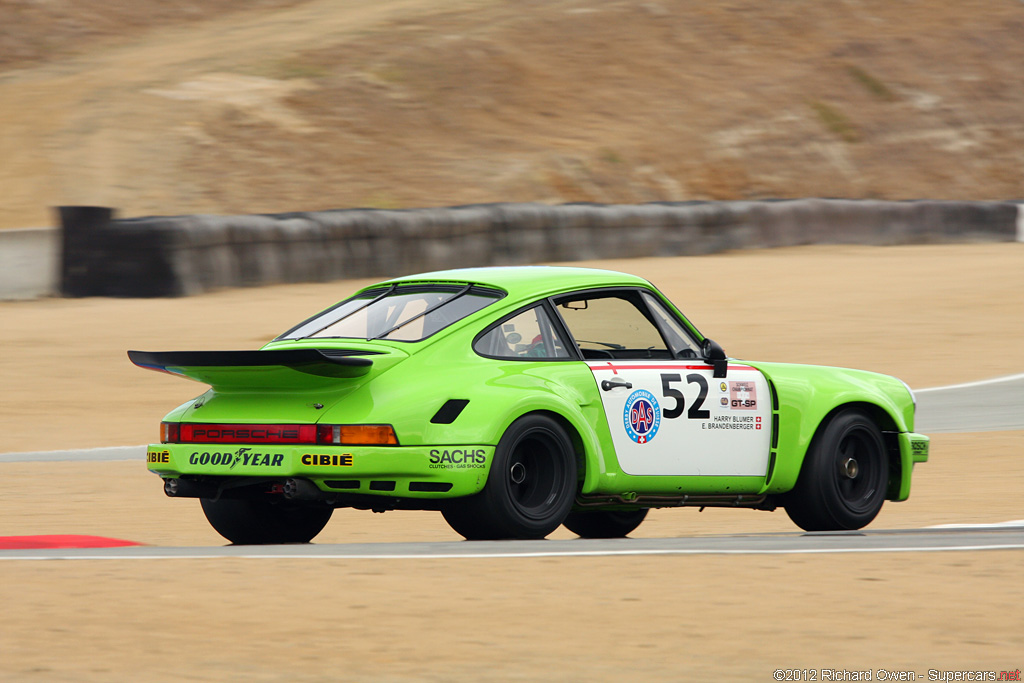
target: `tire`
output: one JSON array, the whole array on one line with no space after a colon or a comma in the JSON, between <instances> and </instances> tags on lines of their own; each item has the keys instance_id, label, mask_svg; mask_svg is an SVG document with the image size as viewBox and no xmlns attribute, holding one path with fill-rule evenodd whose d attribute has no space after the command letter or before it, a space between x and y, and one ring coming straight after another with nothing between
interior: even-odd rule
<instances>
[{"instance_id":1,"label":"tire","mask_svg":"<svg viewBox=\"0 0 1024 683\"><path fill-rule=\"evenodd\" d=\"M224 499L216 500L203 498L200 503L209 522L218 533L234 544L243 545L307 543L323 529L333 513L333 507L303 505L283 500L279 501Z\"/></svg>"},{"instance_id":2,"label":"tire","mask_svg":"<svg viewBox=\"0 0 1024 683\"><path fill-rule=\"evenodd\" d=\"M599 510L576 512L570 513L563 523L566 528L582 538L618 538L626 536L637 528L644 520L648 512L647 508L634 510L620 511Z\"/></svg>"},{"instance_id":3,"label":"tire","mask_svg":"<svg viewBox=\"0 0 1024 683\"><path fill-rule=\"evenodd\" d=\"M889 478L888 457L880 429L869 416L859 410L849 409L835 415L816 435L809 449L796 485L785 497L784 504L787 514L798 526L807 531L851 530L863 528L876 517L884 502Z\"/></svg>"},{"instance_id":4,"label":"tire","mask_svg":"<svg viewBox=\"0 0 1024 683\"><path fill-rule=\"evenodd\" d=\"M445 519L454 530L469 540L518 538L523 539L542 539L562 524L573 504L577 483L577 469L574 449L566 432L554 419L540 415L527 415L513 423L499 441L487 481L482 491L474 496L451 501L442 511Z\"/></svg>"}]
</instances>

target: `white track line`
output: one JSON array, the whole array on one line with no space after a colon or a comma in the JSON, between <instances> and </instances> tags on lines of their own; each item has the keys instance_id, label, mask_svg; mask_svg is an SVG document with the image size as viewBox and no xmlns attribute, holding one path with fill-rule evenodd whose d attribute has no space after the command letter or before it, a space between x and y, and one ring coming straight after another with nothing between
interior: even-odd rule
<instances>
[{"instance_id":1,"label":"white track line","mask_svg":"<svg viewBox=\"0 0 1024 683\"><path fill-rule=\"evenodd\" d=\"M972 388L992 384L1024 380L1024 373L1011 375L977 381L958 384L920 389L913 389L914 393L917 394L928 392L933 392L966 388Z\"/></svg>"},{"instance_id":2,"label":"white track line","mask_svg":"<svg viewBox=\"0 0 1024 683\"><path fill-rule=\"evenodd\" d=\"M8 462L94 461L106 462L111 461L145 461L146 444L136 446L121 446L36 452L0 453L0 463Z\"/></svg>"},{"instance_id":3,"label":"white track line","mask_svg":"<svg viewBox=\"0 0 1024 683\"><path fill-rule=\"evenodd\" d=\"M935 529L981 529L995 527L1024 527L1024 519L1020 520L1013 520L996 523L983 523L969 524L953 523L928 526L927 528Z\"/></svg>"},{"instance_id":4,"label":"white track line","mask_svg":"<svg viewBox=\"0 0 1024 683\"><path fill-rule=\"evenodd\" d=\"M874 548L834 548L758 550L754 549L658 549L591 551L561 551L514 553L447 553L402 555L394 554L292 554L288 555L266 554L224 555L220 556L202 555L86 555L64 556L40 555L0 556L0 560L45 561L90 560L204 560L247 559L326 560L413 560L551 558L575 557L728 555L760 555L821 554L932 552L995 550L1024 550L1024 542L1011 544Z\"/></svg>"}]
</instances>

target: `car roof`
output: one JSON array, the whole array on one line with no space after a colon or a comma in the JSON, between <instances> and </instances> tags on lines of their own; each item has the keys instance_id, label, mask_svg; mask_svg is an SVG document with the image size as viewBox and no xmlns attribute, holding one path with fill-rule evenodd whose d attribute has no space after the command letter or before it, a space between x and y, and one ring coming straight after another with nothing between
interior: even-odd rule
<instances>
[{"instance_id":1,"label":"car roof","mask_svg":"<svg viewBox=\"0 0 1024 683\"><path fill-rule=\"evenodd\" d=\"M379 284L433 282L469 283L496 288L506 291L516 299L538 297L569 290L614 286L651 286L647 280L638 276L609 270L589 268L558 266L509 266L505 267L486 267L444 270L406 276L393 279Z\"/></svg>"}]
</instances>

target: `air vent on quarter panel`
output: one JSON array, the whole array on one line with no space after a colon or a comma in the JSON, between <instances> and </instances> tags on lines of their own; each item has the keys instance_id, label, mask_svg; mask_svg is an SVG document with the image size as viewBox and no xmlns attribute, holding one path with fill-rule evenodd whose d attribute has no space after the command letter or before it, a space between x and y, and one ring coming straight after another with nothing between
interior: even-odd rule
<instances>
[{"instance_id":1,"label":"air vent on quarter panel","mask_svg":"<svg viewBox=\"0 0 1024 683\"><path fill-rule=\"evenodd\" d=\"M448 399L429 421L434 424L451 424L457 419L469 401L465 399Z\"/></svg>"}]
</instances>

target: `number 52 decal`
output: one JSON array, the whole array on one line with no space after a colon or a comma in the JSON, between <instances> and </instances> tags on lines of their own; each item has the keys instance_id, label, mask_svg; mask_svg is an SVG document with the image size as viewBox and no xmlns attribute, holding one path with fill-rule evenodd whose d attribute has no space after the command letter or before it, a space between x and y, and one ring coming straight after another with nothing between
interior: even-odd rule
<instances>
[{"instance_id":1,"label":"number 52 decal","mask_svg":"<svg viewBox=\"0 0 1024 683\"><path fill-rule=\"evenodd\" d=\"M671 408L662 408L663 416L668 419L680 418L684 410L685 398L683 393L679 389L672 387L672 383L682 381L681 375L674 373L662 373L661 378L663 397L675 399L676 405ZM688 374L685 381L689 384L696 384L700 388L697 398L690 406L687 412L687 419L709 419L710 411L701 409L708 394L709 386L706 378L700 374Z\"/></svg>"}]
</instances>

